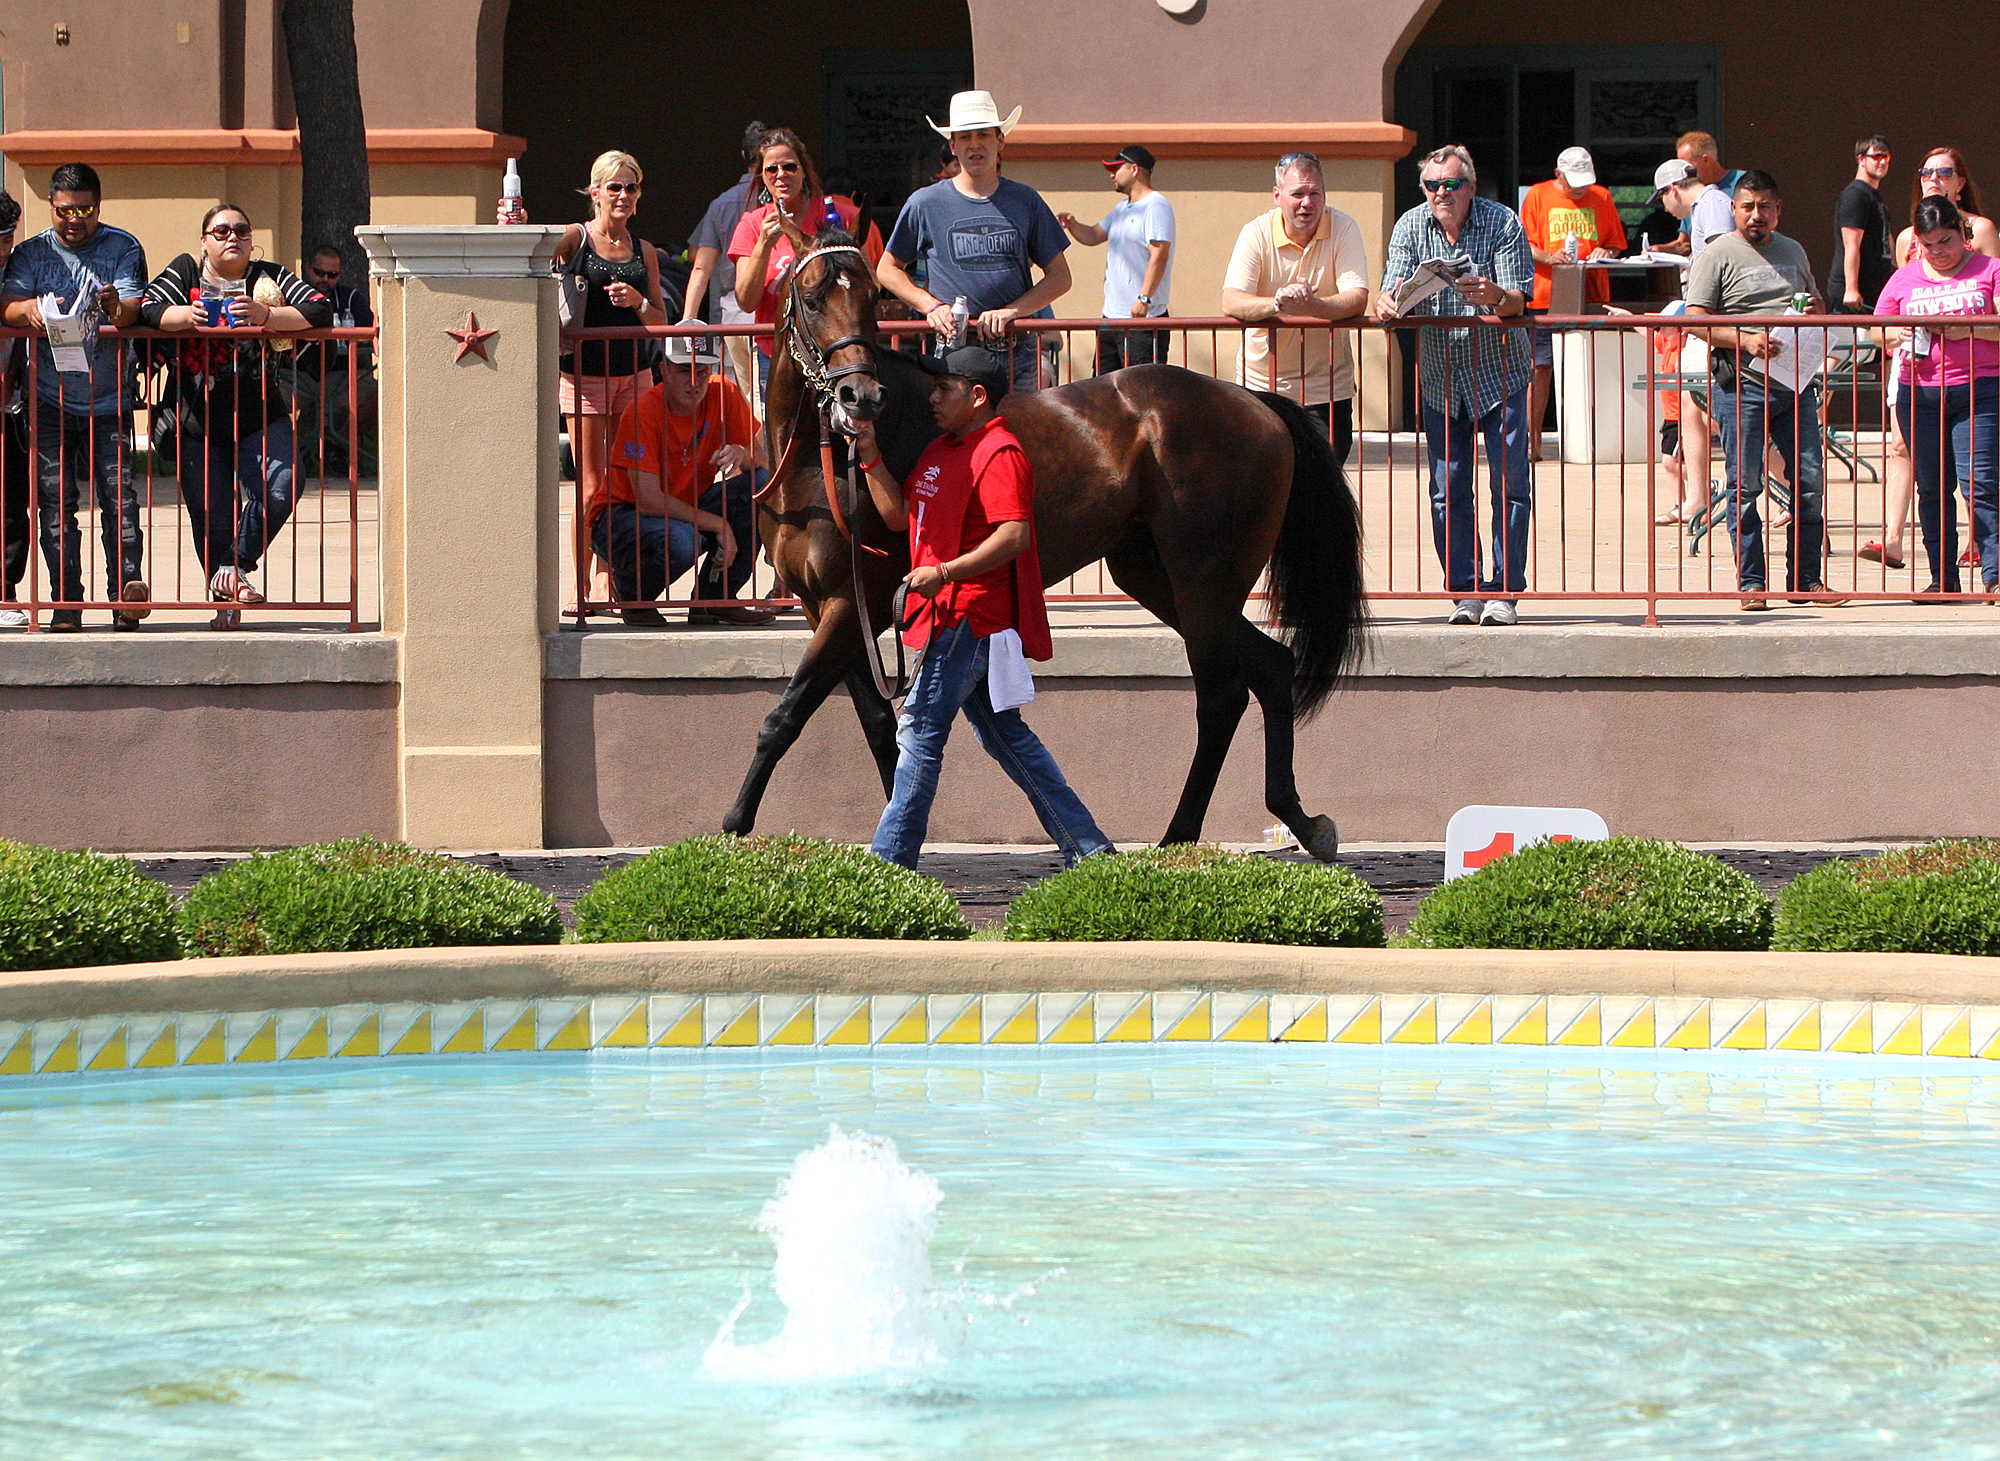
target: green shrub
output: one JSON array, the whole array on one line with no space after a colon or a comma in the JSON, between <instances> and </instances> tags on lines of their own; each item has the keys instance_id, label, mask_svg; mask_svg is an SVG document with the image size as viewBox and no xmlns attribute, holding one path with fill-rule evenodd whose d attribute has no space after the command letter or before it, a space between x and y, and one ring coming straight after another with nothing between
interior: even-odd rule
<instances>
[{"instance_id":1,"label":"green shrub","mask_svg":"<svg viewBox=\"0 0 2000 1461\"><path fill-rule=\"evenodd\" d=\"M33 970L177 959L172 895L123 859L88 852L60 850L0 840L0 970Z\"/></svg>"},{"instance_id":2,"label":"green shrub","mask_svg":"<svg viewBox=\"0 0 2000 1461\"><path fill-rule=\"evenodd\" d=\"M180 911L180 936L185 953L192 957L464 946L559 943L563 928L550 896L494 871L402 845L358 838L253 856L199 882Z\"/></svg>"},{"instance_id":3,"label":"green shrub","mask_svg":"<svg viewBox=\"0 0 2000 1461\"><path fill-rule=\"evenodd\" d=\"M603 878L575 907L579 942L777 938L966 939L971 930L951 895L935 881L878 857L864 848L792 835L742 838L718 835L692 838L654 852Z\"/></svg>"},{"instance_id":4,"label":"green shrub","mask_svg":"<svg viewBox=\"0 0 2000 1461\"><path fill-rule=\"evenodd\" d=\"M1410 942L1419 947L1464 948L1748 950L1766 948L1772 927L1771 903L1750 878L1713 858L1673 843L1623 837L1591 842L1539 843L1495 860L1470 875L1448 882L1423 900L1407 929Z\"/></svg>"},{"instance_id":5,"label":"green shrub","mask_svg":"<svg viewBox=\"0 0 2000 1461\"><path fill-rule=\"evenodd\" d=\"M1860 861L1831 861L1802 875L1786 889L1779 904L1773 948L1788 951L1872 951L2000 955L2000 840L1940 841Z\"/></svg>"},{"instance_id":6,"label":"green shrub","mask_svg":"<svg viewBox=\"0 0 2000 1461\"><path fill-rule=\"evenodd\" d=\"M1004 930L1011 940L1204 940L1271 944L1380 947L1384 942L1381 897L1347 869L1229 853L1213 846L1185 845L1093 857L1019 895L1010 909Z\"/></svg>"}]
</instances>

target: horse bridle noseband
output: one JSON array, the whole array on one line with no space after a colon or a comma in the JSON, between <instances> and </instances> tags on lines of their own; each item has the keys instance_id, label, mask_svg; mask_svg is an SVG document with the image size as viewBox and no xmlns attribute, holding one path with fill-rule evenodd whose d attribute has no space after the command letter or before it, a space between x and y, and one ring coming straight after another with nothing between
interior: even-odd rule
<instances>
[{"instance_id":1,"label":"horse bridle noseband","mask_svg":"<svg viewBox=\"0 0 2000 1461\"><path fill-rule=\"evenodd\" d=\"M835 381L850 375L875 373L876 340L871 336L856 334L841 337L822 348L803 327L798 315L799 279L805 265L816 259L838 254L852 254L866 261L866 253L855 245L831 245L811 250L793 261L791 287L787 289L783 314L778 324L787 334L790 352L801 368L807 383L819 398L822 412L826 412L833 402ZM826 363L829 356L851 346L863 347L869 354L868 362L831 367Z\"/></svg>"}]
</instances>

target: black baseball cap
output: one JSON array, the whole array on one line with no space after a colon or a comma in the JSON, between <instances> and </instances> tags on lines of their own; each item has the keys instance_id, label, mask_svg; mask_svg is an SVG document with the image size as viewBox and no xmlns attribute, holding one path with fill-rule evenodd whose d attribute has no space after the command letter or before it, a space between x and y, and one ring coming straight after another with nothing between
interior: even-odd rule
<instances>
[{"instance_id":1,"label":"black baseball cap","mask_svg":"<svg viewBox=\"0 0 2000 1461\"><path fill-rule=\"evenodd\" d=\"M1103 160L1102 165L1109 171L1114 171L1123 163L1129 162L1149 171L1155 167L1155 156L1145 147L1137 145L1127 145L1119 150L1112 158Z\"/></svg>"},{"instance_id":2,"label":"black baseball cap","mask_svg":"<svg viewBox=\"0 0 2000 1461\"><path fill-rule=\"evenodd\" d=\"M1011 383L1007 367L995 352L978 346L961 346L941 355L920 355L915 358L928 374L958 376L986 389L989 402L996 402L1006 395Z\"/></svg>"}]
</instances>

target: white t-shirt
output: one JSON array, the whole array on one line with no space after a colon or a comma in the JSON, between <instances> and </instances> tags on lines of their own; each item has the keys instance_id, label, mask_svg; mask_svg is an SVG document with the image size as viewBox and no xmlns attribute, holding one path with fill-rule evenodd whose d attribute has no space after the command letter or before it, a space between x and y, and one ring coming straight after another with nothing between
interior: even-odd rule
<instances>
[{"instance_id":1,"label":"white t-shirt","mask_svg":"<svg viewBox=\"0 0 2000 1461\"><path fill-rule=\"evenodd\" d=\"M1690 215L1691 256L1698 255L1715 237L1734 232L1733 196L1716 186L1710 186L1697 198Z\"/></svg>"},{"instance_id":2,"label":"white t-shirt","mask_svg":"<svg viewBox=\"0 0 2000 1461\"><path fill-rule=\"evenodd\" d=\"M1164 195L1155 190L1140 201L1121 200L1101 222L1108 235L1104 287L1104 318L1127 318L1144 281L1152 242L1175 242L1175 225L1172 207ZM1149 317L1169 314L1169 292L1172 269L1170 253L1168 266L1148 310Z\"/></svg>"}]
</instances>

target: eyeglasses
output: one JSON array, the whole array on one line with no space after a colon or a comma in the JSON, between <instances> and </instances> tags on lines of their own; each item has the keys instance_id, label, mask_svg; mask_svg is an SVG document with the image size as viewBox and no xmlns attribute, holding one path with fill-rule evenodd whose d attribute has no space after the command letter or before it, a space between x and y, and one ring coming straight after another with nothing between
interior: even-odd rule
<instances>
[{"instance_id":1,"label":"eyeglasses","mask_svg":"<svg viewBox=\"0 0 2000 1461\"><path fill-rule=\"evenodd\" d=\"M55 217L64 221L80 221L96 215L99 210L99 204L85 205L57 206L52 209Z\"/></svg>"},{"instance_id":2,"label":"eyeglasses","mask_svg":"<svg viewBox=\"0 0 2000 1461\"><path fill-rule=\"evenodd\" d=\"M246 223L239 225L218 224L205 231L207 236L219 241L234 237L247 239L253 236L253 227Z\"/></svg>"},{"instance_id":3,"label":"eyeglasses","mask_svg":"<svg viewBox=\"0 0 2000 1461\"><path fill-rule=\"evenodd\" d=\"M637 183L628 183L612 181L599 185L607 192L617 194L630 194L636 196L641 192L641 185Z\"/></svg>"},{"instance_id":4,"label":"eyeglasses","mask_svg":"<svg viewBox=\"0 0 2000 1461\"><path fill-rule=\"evenodd\" d=\"M1947 178L1957 176L1957 169L1953 166L1944 166L1942 167L1927 167L1919 169L1919 176L1926 178Z\"/></svg>"},{"instance_id":5,"label":"eyeglasses","mask_svg":"<svg viewBox=\"0 0 2000 1461\"><path fill-rule=\"evenodd\" d=\"M798 174L801 170L800 164L793 162L772 164L763 167L762 171L765 176L775 176L783 174Z\"/></svg>"},{"instance_id":6,"label":"eyeglasses","mask_svg":"<svg viewBox=\"0 0 2000 1461\"><path fill-rule=\"evenodd\" d=\"M1449 195L1469 185L1467 179L1454 177L1454 178L1421 179L1421 185L1426 192Z\"/></svg>"}]
</instances>

